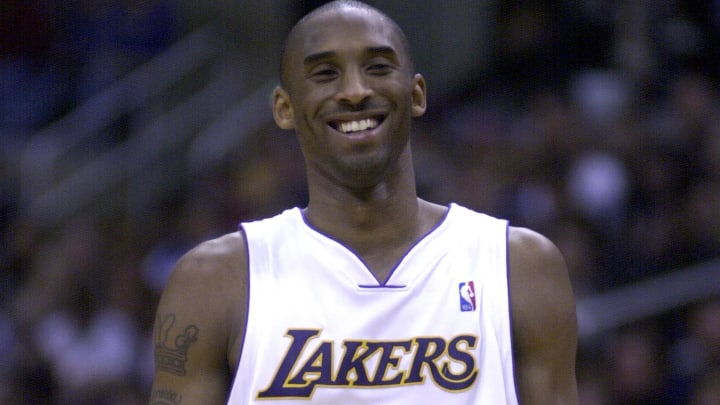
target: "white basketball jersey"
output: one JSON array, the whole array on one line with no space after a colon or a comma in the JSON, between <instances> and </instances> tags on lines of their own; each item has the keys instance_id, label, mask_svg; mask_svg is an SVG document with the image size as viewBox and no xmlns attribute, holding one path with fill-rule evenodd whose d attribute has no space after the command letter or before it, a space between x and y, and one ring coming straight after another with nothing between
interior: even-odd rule
<instances>
[{"instance_id":1,"label":"white basketball jersey","mask_svg":"<svg viewBox=\"0 0 720 405\"><path fill-rule=\"evenodd\" d=\"M232 405L261 404L444 404L517 404L513 370L507 268L507 222L452 204L445 219L411 248L384 283L379 283L359 257L345 246L307 225L299 208L291 209L273 218L242 224L248 240L250 282L247 328L237 372L229 400Z\"/></svg>"}]
</instances>

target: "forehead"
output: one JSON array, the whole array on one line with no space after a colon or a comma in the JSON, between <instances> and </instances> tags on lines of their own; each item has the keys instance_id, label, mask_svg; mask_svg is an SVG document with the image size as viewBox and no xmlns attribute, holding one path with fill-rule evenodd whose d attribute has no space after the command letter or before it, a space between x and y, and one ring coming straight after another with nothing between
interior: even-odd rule
<instances>
[{"instance_id":1,"label":"forehead","mask_svg":"<svg viewBox=\"0 0 720 405\"><path fill-rule=\"evenodd\" d=\"M400 36L395 25L382 15L370 10L348 7L343 7L325 12L305 21L296 33L295 38L291 42L291 48L290 57L293 65L297 66L306 56L321 53L335 53L361 51L371 48L383 47L393 49L402 60L406 56Z\"/></svg>"}]
</instances>

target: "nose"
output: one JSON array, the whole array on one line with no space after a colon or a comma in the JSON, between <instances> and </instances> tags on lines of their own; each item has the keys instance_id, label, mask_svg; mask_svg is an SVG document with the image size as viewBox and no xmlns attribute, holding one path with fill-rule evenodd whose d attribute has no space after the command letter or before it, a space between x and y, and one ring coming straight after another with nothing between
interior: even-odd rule
<instances>
[{"instance_id":1,"label":"nose","mask_svg":"<svg viewBox=\"0 0 720 405\"><path fill-rule=\"evenodd\" d=\"M339 83L340 84L336 96L337 102L350 105L358 105L364 102L373 92L364 79L362 73L354 70L350 70L345 73Z\"/></svg>"}]
</instances>

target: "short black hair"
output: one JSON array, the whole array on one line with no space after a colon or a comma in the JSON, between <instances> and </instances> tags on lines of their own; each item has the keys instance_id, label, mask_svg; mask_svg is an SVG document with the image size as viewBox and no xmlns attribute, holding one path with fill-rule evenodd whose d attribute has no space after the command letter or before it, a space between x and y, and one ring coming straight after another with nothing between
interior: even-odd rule
<instances>
[{"instance_id":1,"label":"short black hair","mask_svg":"<svg viewBox=\"0 0 720 405\"><path fill-rule=\"evenodd\" d=\"M328 12L338 10L344 7L354 8L374 13L390 24L393 29L400 39L402 50L406 54L411 70L415 70L409 42L402 28L390 17L385 13L378 9L366 3L356 0L334 0L323 5L311 11L302 17L292 28L289 32L282 47L281 60L279 72L280 82L281 86L285 87L286 83L285 76L287 61L287 55L288 47L292 40L297 34L301 27L314 18Z\"/></svg>"}]
</instances>

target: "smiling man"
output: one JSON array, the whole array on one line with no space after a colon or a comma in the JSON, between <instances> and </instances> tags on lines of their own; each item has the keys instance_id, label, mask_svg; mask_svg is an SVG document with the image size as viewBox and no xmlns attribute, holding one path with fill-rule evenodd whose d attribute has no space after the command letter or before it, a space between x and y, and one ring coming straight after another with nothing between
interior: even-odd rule
<instances>
[{"instance_id":1,"label":"smiling man","mask_svg":"<svg viewBox=\"0 0 720 405\"><path fill-rule=\"evenodd\" d=\"M307 207L290 209L272 218L241 224L239 231L204 243L185 255L176 266L159 305L155 330L156 373L151 402L161 404L256 404L572 404L577 402L574 362L577 341L574 301L563 258L551 242L539 234L454 204L445 207L417 198L411 151L411 121L426 110L426 85L422 75L415 72L405 35L395 22L376 9L355 1L334 1L300 19L287 38L281 66L281 86L274 91L273 113L278 127L295 131L305 159L309 194Z\"/></svg>"}]
</instances>

